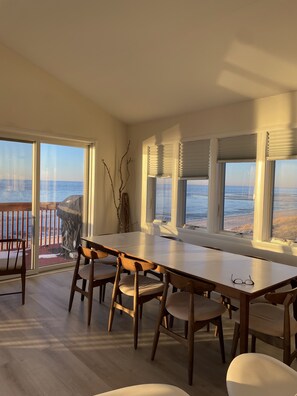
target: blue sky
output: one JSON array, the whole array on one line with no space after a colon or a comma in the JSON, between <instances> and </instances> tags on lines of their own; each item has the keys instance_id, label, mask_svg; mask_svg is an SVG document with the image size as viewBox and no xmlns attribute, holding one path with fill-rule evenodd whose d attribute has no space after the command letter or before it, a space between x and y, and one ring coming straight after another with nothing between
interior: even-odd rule
<instances>
[{"instance_id":1,"label":"blue sky","mask_svg":"<svg viewBox=\"0 0 297 396\"><path fill-rule=\"evenodd\" d=\"M84 171L84 149L75 147L46 144L41 144L41 180L83 181ZM32 179L32 144L27 143L4 141L0 141L0 179L19 179ZM228 169L226 183L228 185L249 185L254 183L255 173L255 163L236 163L234 164L228 164ZM286 161L277 161L276 172L276 181L277 187L282 187L297 188L297 161L288 160Z\"/></svg>"},{"instance_id":2,"label":"blue sky","mask_svg":"<svg viewBox=\"0 0 297 396\"><path fill-rule=\"evenodd\" d=\"M84 149L80 148L47 144L41 144L41 180L83 181L84 173ZM32 144L16 142L0 141L0 179L7 179L11 178L30 179L32 178Z\"/></svg>"}]
</instances>

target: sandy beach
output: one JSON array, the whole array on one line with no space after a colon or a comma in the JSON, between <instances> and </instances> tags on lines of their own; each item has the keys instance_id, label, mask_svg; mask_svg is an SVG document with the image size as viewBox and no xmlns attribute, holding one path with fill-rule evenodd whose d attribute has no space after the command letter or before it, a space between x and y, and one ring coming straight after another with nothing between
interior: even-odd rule
<instances>
[{"instance_id":1,"label":"sandy beach","mask_svg":"<svg viewBox=\"0 0 297 396\"><path fill-rule=\"evenodd\" d=\"M273 230L272 237L280 239L297 240L297 210L289 210L287 211L275 211L273 219ZM224 230L233 232L238 233L242 233L246 235L253 235L253 215L242 215L240 216L233 216L225 217L224 222ZM194 221L189 223L189 225L197 225L200 227L207 227L207 219L202 219L197 222Z\"/></svg>"},{"instance_id":2,"label":"sandy beach","mask_svg":"<svg viewBox=\"0 0 297 396\"><path fill-rule=\"evenodd\" d=\"M286 239L293 240L297 239L297 210L291 210L287 211L275 211L273 218L273 226L272 237L282 239ZM234 216L226 218L225 219L224 229L230 231L240 233L248 234L252 234L253 226L253 215L244 215L242 216Z\"/></svg>"}]
</instances>

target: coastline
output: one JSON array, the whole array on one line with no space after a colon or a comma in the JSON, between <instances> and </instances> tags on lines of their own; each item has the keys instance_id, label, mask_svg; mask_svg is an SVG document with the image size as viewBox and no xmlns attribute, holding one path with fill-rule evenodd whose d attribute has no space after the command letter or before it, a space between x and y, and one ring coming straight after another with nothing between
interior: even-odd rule
<instances>
[{"instance_id":1,"label":"coastline","mask_svg":"<svg viewBox=\"0 0 297 396\"><path fill-rule=\"evenodd\" d=\"M282 239L297 240L297 209L292 209L285 211L284 210L274 211L273 216L273 228L272 237ZM225 217L224 222L224 230L229 231L235 233L241 233L247 235L253 235L253 223L254 219L252 214L246 214L244 215L237 215ZM189 226L207 227L207 219L199 219L199 221L195 220L188 223Z\"/></svg>"}]
</instances>

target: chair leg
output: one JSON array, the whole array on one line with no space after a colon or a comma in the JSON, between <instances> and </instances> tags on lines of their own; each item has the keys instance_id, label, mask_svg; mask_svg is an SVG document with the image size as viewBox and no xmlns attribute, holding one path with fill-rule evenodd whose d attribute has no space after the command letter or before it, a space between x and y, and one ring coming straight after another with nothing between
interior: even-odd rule
<instances>
[{"instance_id":1,"label":"chair leg","mask_svg":"<svg viewBox=\"0 0 297 396\"><path fill-rule=\"evenodd\" d=\"M239 323L235 322L234 332L232 344L231 353L231 357L232 359L235 358L237 347L240 335L240 327Z\"/></svg>"},{"instance_id":2,"label":"chair leg","mask_svg":"<svg viewBox=\"0 0 297 396\"><path fill-rule=\"evenodd\" d=\"M190 327L188 334L188 381L189 385L192 385L193 379L193 373L194 355L194 332L192 326L188 326Z\"/></svg>"},{"instance_id":3,"label":"chair leg","mask_svg":"<svg viewBox=\"0 0 297 396\"><path fill-rule=\"evenodd\" d=\"M82 282L82 290L85 291L86 290L86 286L87 282L86 279L83 279ZM81 294L81 301L84 301L84 294Z\"/></svg>"},{"instance_id":4,"label":"chair leg","mask_svg":"<svg viewBox=\"0 0 297 396\"><path fill-rule=\"evenodd\" d=\"M88 297L88 326L90 325L91 319L92 306L93 298L93 285L91 284L89 284Z\"/></svg>"},{"instance_id":5,"label":"chair leg","mask_svg":"<svg viewBox=\"0 0 297 396\"><path fill-rule=\"evenodd\" d=\"M24 273L21 274L22 290L22 305L26 304L25 303L25 290L26 278L26 274Z\"/></svg>"},{"instance_id":6,"label":"chair leg","mask_svg":"<svg viewBox=\"0 0 297 396\"><path fill-rule=\"evenodd\" d=\"M121 293L118 287L115 282L113 289L111 302L109 315L108 326L108 332L110 332L112 328L113 318L114 318L115 306L114 306L117 299L118 294L119 295L119 299L121 306L122 304ZM122 309L120 312L122 313Z\"/></svg>"},{"instance_id":7,"label":"chair leg","mask_svg":"<svg viewBox=\"0 0 297 396\"><path fill-rule=\"evenodd\" d=\"M188 336L188 321L185 321L184 328L184 336L187 340Z\"/></svg>"},{"instance_id":8,"label":"chair leg","mask_svg":"<svg viewBox=\"0 0 297 396\"><path fill-rule=\"evenodd\" d=\"M291 344L290 342L286 343L286 341L284 341L284 345L283 358L283 363L284 363L289 366L291 365Z\"/></svg>"},{"instance_id":9,"label":"chair leg","mask_svg":"<svg viewBox=\"0 0 297 396\"><path fill-rule=\"evenodd\" d=\"M251 352L254 352L252 353L256 352L256 338L253 334L252 336L251 339Z\"/></svg>"},{"instance_id":10,"label":"chair leg","mask_svg":"<svg viewBox=\"0 0 297 396\"><path fill-rule=\"evenodd\" d=\"M103 297L103 289L104 285L100 285L99 290L99 304L101 304L103 300L102 295Z\"/></svg>"},{"instance_id":11,"label":"chair leg","mask_svg":"<svg viewBox=\"0 0 297 396\"><path fill-rule=\"evenodd\" d=\"M217 325L217 329L219 337L220 347L221 352L222 362L225 363L225 356L224 339L223 332L222 319L220 316L218 319Z\"/></svg>"},{"instance_id":12,"label":"chair leg","mask_svg":"<svg viewBox=\"0 0 297 396\"><path fill-rule=\"evenodd\" d=\"M151 356L151 360L154 360L157 347L159 339L160 333L160 327L162 324L163 319L165 319L164 323L166 328L168 328L168 316L163 314L162 306L160 309L159 317L158 315L158 320L156 325L154 338L153 343Z\"/></svg>"},{"instance_id":13,"label":"chair leg","mask_svg":"<svg viewBox=\"0 0 297 396\"><path fill-rule=\"evenodd\" d=\"M70 312L72 307L75 291L76 281L75 277L74 276L73 279L71 289L69 301L68 311Z\"/></svg>"},{"instance_id":14,"label":"chair leg","mask_svg":"<svg viewBox=\"0 0 297 396\"><path fill-rule=\"evenodd\" d=\"M138 311L138 307L134 310L133 321L134 338L134 347L135 351L137 349L138 337L138 318L139 314Z\"/></svg>"}]
</instances>

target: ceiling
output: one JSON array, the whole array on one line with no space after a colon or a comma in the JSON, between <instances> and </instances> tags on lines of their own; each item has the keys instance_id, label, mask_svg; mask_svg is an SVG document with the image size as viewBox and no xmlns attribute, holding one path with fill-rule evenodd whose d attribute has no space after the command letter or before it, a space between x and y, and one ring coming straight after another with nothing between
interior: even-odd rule
<instances>
[{"instance_id":1,"label":"ceiling","mask_svg":"<svg viewBox=\"0 0 297 396\"><path fill-rule=\"evenodd\" d=\"M297 90L297 0L292 0L0 0L0 42L18 53L97 103L104 109L128 124L185 113L246 100Z\"/></svg>"}]
</instances>

